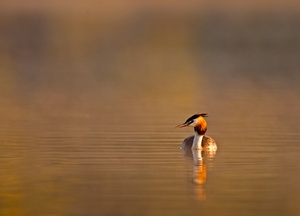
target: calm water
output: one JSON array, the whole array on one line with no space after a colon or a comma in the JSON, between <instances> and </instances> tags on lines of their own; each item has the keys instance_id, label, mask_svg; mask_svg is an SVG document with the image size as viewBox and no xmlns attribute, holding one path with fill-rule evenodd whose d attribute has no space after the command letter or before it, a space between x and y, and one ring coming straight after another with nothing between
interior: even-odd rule
<instances>
[{"instance_id":1,"label":"calm water","mask_svg":"<svg viewBox=\"0 0 300 216\"><path fill-rule=\"evenodd\" d=\"M248 17L242 23L229 19L225 20L213 15L198 19L194 17L185 19L179 23L171 17L155 16L133 18L111 24L92 18L65 18L46 15L9 15L4 15L1 24L3 47L0 56L2 63L1 71L0 144L0 215L197 215L299 215L300 189L300 122L299 79L298 70L300 66L295 57L300 55L299 26L300 18L295 16L273 19L275 15L253 19ZM193 133L192 128L174 129L175 125L183 122L191 115L198 112L209 112L207 134L217 140L219 148L215 155L204 155L201 161L193 159L191 151L184 152L179 148L182 140ZM223 37L219 26L225 26L228 31ZM285 35L279 29L285 29ZM233 44L238 41L238 48Z\"/></svg>"}]
</instances>

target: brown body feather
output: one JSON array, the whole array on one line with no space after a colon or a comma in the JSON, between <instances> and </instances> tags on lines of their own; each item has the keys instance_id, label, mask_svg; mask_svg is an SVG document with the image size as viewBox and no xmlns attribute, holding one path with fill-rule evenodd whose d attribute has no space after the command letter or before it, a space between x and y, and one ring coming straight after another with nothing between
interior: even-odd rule
<instances>
[{"instance_id":1,"label":"brown body feather","mask_svg":"<svg viewBox=\"0 0 300 216\"><path fill-rule=\"evenodd\" d=\"M203 150L210 150L212 148L216 148L216 143L214 139L208 136L204 136L202 140L201 147L202 145ZM185 139L184 140L181 145L181 148L191 148L193 144L194 136L195 135L191 136L190 136Z\"/></svg>"}]
</instances>

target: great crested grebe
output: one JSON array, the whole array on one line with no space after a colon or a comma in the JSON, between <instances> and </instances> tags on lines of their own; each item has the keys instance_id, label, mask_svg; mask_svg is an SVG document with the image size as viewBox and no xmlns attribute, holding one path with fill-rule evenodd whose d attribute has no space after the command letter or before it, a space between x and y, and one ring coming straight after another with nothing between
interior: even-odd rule
<instances>
[{"instance_id":1,"label":"great crested grebe","mask_svg":"<svg viewBox=\"0 0 300 216\"><path fill-rule=\"evenodd\" d=\"M176 126L176 128L180 128L189 126L190 127L194 127L195 135L193 136L188 137L184 140L182 144L182 148L191 147L192 149L203 150L216 150L217 146L215 140L208 136L204 136L207 130L207 125L206 120L203 118L208 116L205 112L200 114L196 114L187 119L184 123Z\"/></svg>"}]
</instances>

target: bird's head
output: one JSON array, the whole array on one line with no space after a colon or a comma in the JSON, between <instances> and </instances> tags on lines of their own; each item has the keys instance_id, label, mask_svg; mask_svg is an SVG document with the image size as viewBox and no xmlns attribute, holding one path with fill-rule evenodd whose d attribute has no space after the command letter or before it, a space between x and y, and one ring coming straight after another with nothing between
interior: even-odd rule
<instances>
[{"instance_id":1,"label":"bird's head","mask_svg":"<svg viewBox=\"0 0 300 216\"><path fill-rule=\"evenodd\" d=\"M174 128L180 128L189 126L190 127L196 127L205 122L205 126L206 124L206 123L203 117L207 117L207 113L202 113L200 114L196 114L187 119L184 123L178 125Z\"/></svg>"}]
</instances>

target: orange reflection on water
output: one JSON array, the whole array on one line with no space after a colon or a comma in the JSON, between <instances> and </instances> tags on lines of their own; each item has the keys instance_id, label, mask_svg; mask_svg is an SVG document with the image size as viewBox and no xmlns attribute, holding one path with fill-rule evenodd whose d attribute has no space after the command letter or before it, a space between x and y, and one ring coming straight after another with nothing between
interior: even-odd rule
<instances>
[{"instance_id":1,"label":"orange reflection on water","mask_svg":"<svg viewBox=\"0 0 300 216\"><path fill-rule=\"evenodd\" d=\"M206 199L206 194L204 186L206 182L207 178L207 163L213 163L212 159L216 157L216 150L192 150L189 145L188 147L184 145L181 150L182 150L182 154L187 158L193 159L192 169L192 173L193 181L195 184L194 190L197 195L198 200L201 201L205 201Z\"/></svg>"}]
</instances>

